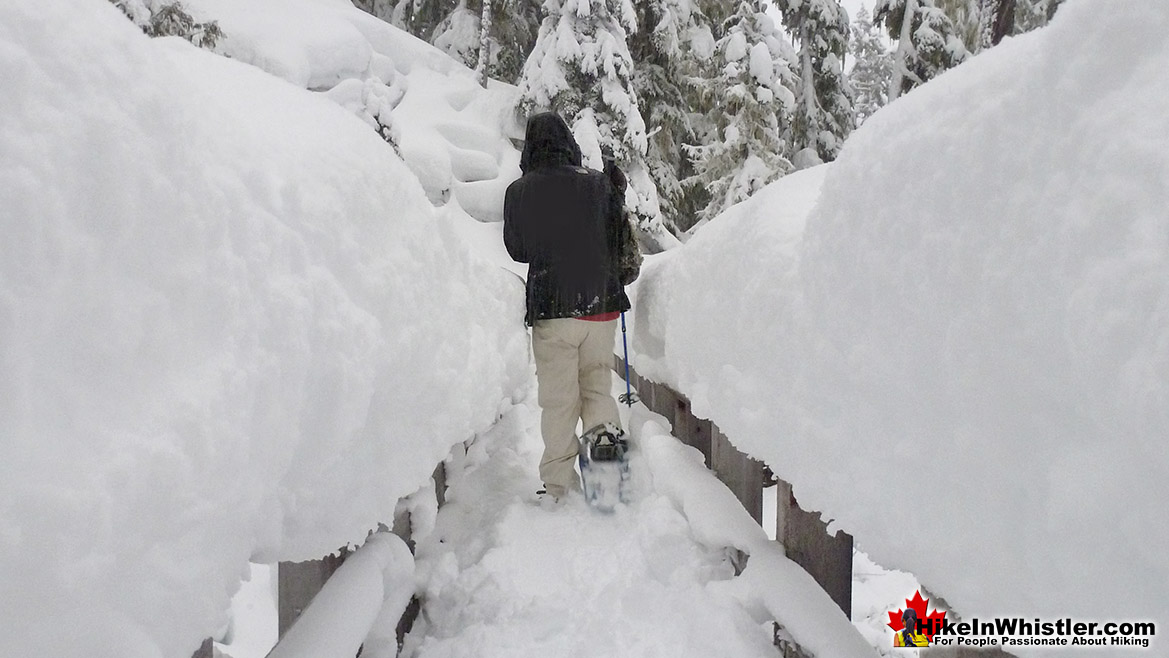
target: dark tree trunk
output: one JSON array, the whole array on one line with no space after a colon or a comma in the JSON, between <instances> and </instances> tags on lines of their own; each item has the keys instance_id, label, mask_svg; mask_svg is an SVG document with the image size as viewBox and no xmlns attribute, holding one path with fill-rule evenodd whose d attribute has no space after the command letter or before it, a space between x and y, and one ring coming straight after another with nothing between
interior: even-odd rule
<instances>
[{"instance_id":1,"label":"dark tree trunk","mask_svg":"<svg viewBox=\"0 0 1169 658\"><path fill-rule=\"evenodd\" d=\"M999 0L996 13L993 20L992 39L992 45L996 45L1007 35L1013 34L1014 30L1016 7L1017 0Z\"/></svg>"},{"instance_id":2,"label":"dark tree trunk","mask_svg":"<svg viewBox=\"0 0 1169 658\"><path fill-rule=\"evenodd\" d=\"M982 50L998 44L1004 37L1013 33L1017 0L982 0L981 10L982 10L980 45Z\"/></svg>"}]
</instances>

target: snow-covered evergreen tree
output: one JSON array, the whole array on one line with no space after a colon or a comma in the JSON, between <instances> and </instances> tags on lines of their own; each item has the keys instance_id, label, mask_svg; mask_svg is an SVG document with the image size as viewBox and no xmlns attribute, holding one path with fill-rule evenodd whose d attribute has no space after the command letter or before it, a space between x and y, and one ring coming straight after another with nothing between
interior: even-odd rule
<instances>
[{"instance_id":1,"label":"snow-covered evergreen tree","mask_svg":"<svg viewBox=\"0 0 1169 658\"><path fill-rule=\"evenodd\" d=\"M876 22L884 24L890 37L898 42L894 55L894 65L889 92L890 101L933 78L965 60L970 55L962 42L955 33L953 23L943 10L934 4L934 0L877 0L874 12Z\"/></svg>"},{"instance_id":2,"label":"snow-covered evergreen tree","mask_svg":"<svg viewBox=\"0 0 1169 658\"><path fill-rule=\"evenodd\" d=\"M1045 25L1050 19L1061 0L937 0L939 6L953 22L956 32L970 53L977 53L994 46L1004 37L1023 33Z\"/></svg>"},{"instance_id":3,"label":"snow-covered evergreen tree","mask_svg":"<svg viewBox=\"0 0 1169 658\"><path fill-rule=\"evenodd\" d=\"M443 50L469 67L478 69L481 44L480 26L485 7L493 18L488 25L486 63L487 76L511 82L517 80L527 55L532 49L540 21L539 4L530 0L495 0L486 7L481 0L353 0L355 5L381 19L403 29Z\"/></svg>"},{"instance_id":4,"label":"snow-covered evergreen tree","mask_svg":"<svg viewBox=\"0 0 1169 658\"><path fill-rule=\"evenodd\" d=\"M1045 26L1052 18L1063 0L1017 0L1014 27L1014 34L1021 34Z\"/></svg>"},{"instance_id":5,"label":"snow-covered evergreen tree","mask_svg":"<svg viewBox=\"0 0 1169 658\"><path fill-rule=\"evenodd\" d=\"M542 17L540 4L532 0L495 0L495 17L490 32L494 50L490 62L489 69L491 77L514 83L518 83L527 58L534 48L542 21Z\"/></svg>"},{"instance_id":6,"label":"snow-covered evergreen tree","mask_svg":"<svg viewBox=\"0 0 1169 658\"><path fill-rule=\"evenodd\" d=\"M983 20L982 47L987 48L987 44L996 45L1003 37L1021 34L1044 26L1050 21L1063 0L983 0Z\"/></svg>"},{"instance_id":7,"label":"snow-covered evergreen tree","mask_svg":"<svg viewBox=\"0 0 1169 658\"><path fill-rule=\"evenodd\" d=\"M634 64L633 83L649 128L646 159L648 170L658 190L660 206L667 225L683 231L696 221L697 203L705 204L705 197L695 194L693 186L685 186L682 181L693 174L693 167L683 147L700 143L695 121L709 110L703 104L704 98L694 81L701 69L701 64L713 56L715 40L708 20L699 8L689 0L634 0L640 30L630 36L630 49Z\"/></svg>"},{"instance_id":8,"label":"snow-covered evergreen tree","mask_svg":"<svg viewBox=\"0 0 1169 658\"><path fill-rule=\"evenodd\" d=\"M460 0L454 9L436 25L430 38L432 44L469 67L476 67L479 59L481 18L478 11L468 6L467 0Z\"/></svg>"},{"instance_id":9,"label":"snow-covered evergreen tree","mask_svg":"<svg viewBox=\"0 0 1169 658\"><path fill-rule=\"evenodd\" d=\"M790 127L790 114L796 102L792 89L796 84L795 54L765 11L760 0L742 0L735 11L724 23L723 37L717 41L715 55L708 64L713 69L705 86L712 103L711 122L714 127L713 141L687 149L694 160L696 182L704 185L711 195L709 202L699 214L701 219L710 219L792 169L791 163L784 155L789 150L784 137Z\"/></svg>"},{"instance_id":10,"label":"snow-covered evergreen tree","mask_svg":"<svg viewBox=\"0 0 1169 658\"><path fill-rule=\"evenodd\" d=\"M936 0L936 4L950 19L954 27L954 33L962 41L968 52L977 53L980 49L980 45L983 15L982 6L985 0Z\"/></svg>"},{"instance_id":11,"label":"snow-covered evergreen tree","mask_svg":"<svg viewBox=\"0 0 1169 658\"><path fill-rule=\"evenodd\" d=\"M586 165L599 170L603 167L602 154L611 155L626 173L629 183L626 201L640 228L661 244L667 241L656 188L646 166L647 140L646 129L632 81L633 65L627 41L627 34L636 29L635 13L630 0L545 0L544 7L548 15L541 26L536 45L525 65L519 82L521 101L518 109L524 117L545 109L557 112L569 123L580 144Z\"/></svg>"},{"instance_id":12,"label":"snow-covered evergreen tree","mask_svg":"<svg viewBox=\"0 0 1169 658\"><path fill-rule=\"evenodd\" d=\"M540 22L539 5L527 0L460 0L446 17L434 28L432 34L417 34L481 74L512 83L518 79L527 55L534 45ZM482 32L484 17L488 17L486 33Z\"/></svg>"},{"instance_id":13,"label":"snow-covered evergreen tree","mask_svg":"<svg viewBox=\"0 0 1169 658\"><path fill-rule=\"evenodd\" d=\"M795 90L796 100L792 117L791 146L793 154L808 150L799 160L806 161L830 161L835 159L845 139L854 127L852 96L843 68L849 35L848 17L838 0L773 0L773 5L780 11L787 31L799 42L798 62L800 83Z\"/></svg>"},{"instance_id":14,"label":"snow-covered evergreen tree","mask_svg":"<svg viewBox=\"0 0 1169 658\"><path fill-rule=\"evenodd\" d=\"M859 126L869 117L887 103L890 79L892 74L892 56L886 47L879 29L873 22L869 13L862 7L858 12L850 27L851 36L848 49L853 61L853 65L848 75L849 84L853 91L855 124Z\"/></svg>"}]
</instances>

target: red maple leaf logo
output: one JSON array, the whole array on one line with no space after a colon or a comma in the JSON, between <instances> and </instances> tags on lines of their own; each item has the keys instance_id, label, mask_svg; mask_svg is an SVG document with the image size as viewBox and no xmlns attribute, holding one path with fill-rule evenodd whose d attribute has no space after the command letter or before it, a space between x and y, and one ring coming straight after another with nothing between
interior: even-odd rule
<instances>
[{"instance_id":1,"label":"red maple leaf logo","mask_svg":"<svg viewBox=\"0 0 1169 658\"><path fill-rule=\"evenodd\" d=\"M906 599L906 605L914 610L920 623L921 632L931 643L936 632L941 629L946 613L942 611L935 610L927 614L929 600L923 598L919 590L912 599ZM895 612L889 610L888 614L890 619L887 625L895 632L899 632L905 627L902 618L905 609L900 609Z\"/></svg>"}]
</instances>

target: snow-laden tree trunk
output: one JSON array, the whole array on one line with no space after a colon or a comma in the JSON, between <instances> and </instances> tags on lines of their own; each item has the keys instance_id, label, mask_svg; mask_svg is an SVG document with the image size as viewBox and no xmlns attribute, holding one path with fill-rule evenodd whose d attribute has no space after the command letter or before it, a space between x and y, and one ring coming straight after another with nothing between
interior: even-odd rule
<instances>
[{"instance_id":1,"label":"snow-laden tree trunk","mask_svg":"<svg viewBox=\"0 0 1169 658\"><path fill-rule=\"evenodd\" d=\"M981 7L981 24L979 45L981 51L997 45L1006 35L1014 33L1014 28L1016 8L1016 0L983 0Z\"/></svg>"},{"instance_id":2,"label":"snow-laden tree trunk","mask_svg":"<svg viewBox=\"0 0 1169 658\"><path fill-rule=\"evenodd\" d=\"M917 6L917 0L905 0L905 8L900 29L900 36L897 49L894 56L894 67L888 94L889 102L896 100L901 94L903 82L906 77L917 78L909 68L909 61L916 55L912 38L912 31L913 19Z\"/></svg>"},{"instance_id":3,"label":"snow-laden tree trunk","mask_svg":"<svg viewBox=\"0 0 1169 658\"><path fill-rule=\"evenodd\" d=\"M485 89L488 85L488 64L490 59L491 41L490 37L492 25L492 4L490 0L482 0L482 7L480 23L480 35L478 59L475 71L477 80Z\"/></svg>"},{"instance_id":4,"label":"snow-laden tree trunk","mask_svg":"<svg viewBox=\"0 0 1169 658\"><path fill-rule=\"evenodd\" d=\"M808 117L814 117L817 109L815 89L815 77L812 59L812 50L807 21L803 21L800 26L799 35L801 46L800 54L801 64L801 80L804 109ZM805 135L805 143L814 143L814 135ZM807 131L811 132L813 128L809 126Z\"/></svg>"}]
</instances>

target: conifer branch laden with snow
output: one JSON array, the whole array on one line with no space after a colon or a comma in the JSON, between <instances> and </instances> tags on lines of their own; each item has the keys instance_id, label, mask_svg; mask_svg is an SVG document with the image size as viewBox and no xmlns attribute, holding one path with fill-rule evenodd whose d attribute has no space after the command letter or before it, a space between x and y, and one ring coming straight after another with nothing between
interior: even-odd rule
<instances>
[{"instance_id":1,"label":"conifer branch laden with snow","mask_svg":"<svg viewBox=\"0 0 1169 658\"><path fill-rule=\"evenodd\" d=\"M982 7L985 0L936 0L934 4L949 17L954 27L954 33L959 38L970 53L976 53L980 50L979 46L983 12Z\"/></svg>"},{"instance_id":2,"label":"conifer branch laden with snow","mask_svg":"<svg viewBox=\"0 0 1169 658\"><path fill-rule=\"evenodd\" d=\"M884 24L890 37L898 42L894 55L894 67L889 89L889 101L893 100L917 86L925 83L968 58L969 51L955 33L953 22L932 0L877 0L874 11L875 21Z\"/></svg>"},{"instance_id":3,"label":"conifer branch laden with snow","mask_svg":"<svg viewBox=\"0 0 1169 658\"><path fill-rule=\"evenodd\" d=\"M216 21L198 22L190 15L180 2L162 3L149 0L109 0L150 37L178 36L201 48L213 51L224 36Z\"/></svg>"}]
</instances>

